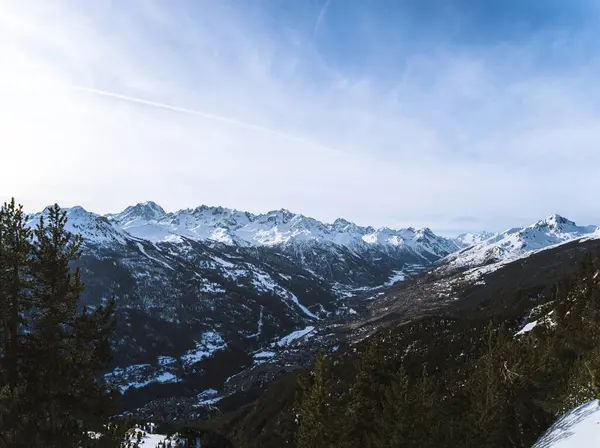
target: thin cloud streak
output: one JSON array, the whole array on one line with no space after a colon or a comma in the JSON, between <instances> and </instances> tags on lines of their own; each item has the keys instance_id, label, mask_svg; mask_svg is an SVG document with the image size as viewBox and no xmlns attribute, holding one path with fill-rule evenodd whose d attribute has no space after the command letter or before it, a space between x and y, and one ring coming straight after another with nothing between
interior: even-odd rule
<instances>
[{"instance_id":1,"label":"thin cloud streak","mask_svg":"<svg viewBox=\"0 0 600 448\"><path fill-rule=\"evenodd\" d=\"M308 140L289 134L250 123L200 110L184 108L168 104L136 97L109 91L82 86L71 85L67 87L73 90L125 101L137 104L148 106L212 120L267 134L328 151L342 152L336 149L328 147L316 142Z\"/></svg>"},{"instance_id":2,"label":"thin cloud streak","mask_svg":"<svg viewBox=\"0 0 600 448\"><path fill-rule=\"evenodd\" d=\"M319 12L315 25L313 29L313 36L317 35L324 21L329 7L333 0L326 0Z\"/></svg>"}]
</instances>

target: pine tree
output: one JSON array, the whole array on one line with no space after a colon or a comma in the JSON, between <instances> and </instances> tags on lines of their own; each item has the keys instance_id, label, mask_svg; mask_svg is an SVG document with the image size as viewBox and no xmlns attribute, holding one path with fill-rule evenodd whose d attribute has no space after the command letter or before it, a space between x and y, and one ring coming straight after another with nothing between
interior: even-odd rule
<instances>
[{"instance_id":1,"label":"pine tree","mask_svg":"<svg viewBox=\"0 0 600 448\"><path fill-rule=\"evenodd\" d=\"M495 336L495 329L490 321L486 333L486 352L475 365L469 379L468 392L471 398L471 405L470 414L472 429L469 437L468 446L497 446L497 441L501 436L501 417L504 405L501 390L502 373L501 368L502 361L501 352L504 335Z\"/></svg>"},{"instance_id":2,"label":"pine tree","mask_svg":"<svg viewBox=\"0 0 600 448\"><path fill-rule=\"evenodd\" d=\"M346 416L344 424L344 435L347 439L345 446L352 447L369 447L375 428L375 420L378 408L381 391L387 382L384 376L384 370L381 365L382 349L379 336L373 336L369 344L360 359L358 373L350 395L350 400L346 410Z\"/></svg>"},{"instance_id":3,"label":"pine tree","mask_svg":"<svg viewBox=\"0 0 600 448\"><path fill-rule=\"evenodd\" d=\"M301 388L304 389L300 409L300 425L297 436L297 448L318 448L334 446L336 440L335 433L335 427L330 424L332 415L331 402L328 391L328 373L329 369L328 362L323 351L321 351L316 358L312 381L306 377L299 378Z\"/></svg>"},{"instance_id":4,"label":"pine tree","mask_svg":"<svg viewBox=\"0 0 600 448\"><path fill-rule=\"evenodd\" d=\"M0 354L0 428L7 427L13 429L2 435L8 442L13 441L16 435L18 416L23 410L20 405L21 396L24 392L20 376L20 364L22 360L19 355L23 343L22 339L23 333L27 330L24 324L23 316L30 312L32 304L28 291L30 270L31 240L31 231L26 224L26 219L21 206L16 206L14 199L0 208L0 313L2 317L2 326Z\"/></svg>"},{"instance_id":5,"label":"pine tree","mask_svg":"<svg viewBox=\"0 0 600 448\"><path fill-rule=\"evenodd\" d=\"M400 368L392 377L390 385L384 390L381 402L381 409L374 419L374 425L373 432L370 443L372 446L390 448L408 446L409 439L408 435L414 415L411 412L412 404L408 374L402 365Z\"/></svg>"},{"instance_id":6,"label":"pine tree","mask_svg":"<svg viewBox=\"0 0 600 448\"><path fill-rule=\"evenodd\" d=\"M3 323L2 388L0 398L2 425L0 433L10 446L20 447L109 446L106 441L89 434L105 431L109 415L114 412L118 392L106 386L97 376L110 360L110 337L114 330L114 300L92 311L79 308L79 298L83 289L78 270L72 270L72 264L80 255L82 240L66 230L66 214L56 205L47 210L47 222L42 216L33 235L25 226L25 219L20 208L16 208L13 201L2 209L0 216L0 272L4 280L0 289Z\"/></svg>"}]
</instances>

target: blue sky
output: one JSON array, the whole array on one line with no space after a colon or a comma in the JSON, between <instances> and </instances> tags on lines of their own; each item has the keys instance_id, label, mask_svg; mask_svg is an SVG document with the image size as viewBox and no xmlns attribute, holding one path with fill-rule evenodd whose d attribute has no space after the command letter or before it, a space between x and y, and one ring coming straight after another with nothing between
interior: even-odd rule
<instances>
[{"instance_id":1,"label":"blue sky","mask_svg":"<svg viewBox=\"0 0 600 448\"><path fill-rule=\"evenodd\" d=\"M31 212L56 201L65 206L78 204L100 213L117 211L132 203L153 199L169 211L207 203L258 212L282 207L327 221L342 216L360 223L378 226L428 226L443 235L482 229L496 230L528 224L555 212L585 224L599 223L600 157L600 3L590 0L378 0L262 0L111 0L85 1L7 0L0 22L0 146L4 162L27 167L26 177L14 170L0 177L0 200L15 195Z\"/></svg>"}]
</instances>

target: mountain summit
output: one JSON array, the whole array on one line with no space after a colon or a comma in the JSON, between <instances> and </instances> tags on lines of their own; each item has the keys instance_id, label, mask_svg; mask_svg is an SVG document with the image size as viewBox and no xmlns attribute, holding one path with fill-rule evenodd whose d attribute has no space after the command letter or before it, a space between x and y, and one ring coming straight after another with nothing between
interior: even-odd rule
<instances>
[{"instance_id":1,"label":"mountain summit","mask_svg":"<svg viewBox=\"0 0 600 448\"><path fill-rule=\"evenodd\" d=\"M136 238L156 243L182 238L196 241L215 242L232 246L247 247L306 246L332 246L360 251L368 250L372 248L410 253L427 263L456 251L464 246L454 240L437 236L428 228L417 230L412 228L402 229L363 227L342 218L336 220L330 224L285 209L275 210L262 214L255 214L222 207L212 207L204 205L195 208L166 213L163 208L153 202L144 202L127 208L119 213L105 215L114 227Z\"/></svg>"},{"instance_id":2,"label":"mountain summit","mask_svg":"<svg viewBox=\"0 0 600 448\"><path fill-rule=\"evenodd\" d=\"M518 227L509 229L497 235L488 238L449 256L444 261L451 267L473 267L494 262L510 260L531 252L539 250L580 238L600 236L600 227L594 225L580 226L564 217L554 214L527 227Z\"/></svg>"}]
</instances>

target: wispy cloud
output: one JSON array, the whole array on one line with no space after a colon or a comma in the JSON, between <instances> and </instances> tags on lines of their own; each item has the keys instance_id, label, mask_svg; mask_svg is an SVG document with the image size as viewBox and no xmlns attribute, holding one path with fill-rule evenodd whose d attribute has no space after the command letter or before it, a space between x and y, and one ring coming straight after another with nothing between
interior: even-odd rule
<instances>
[{"instance_id":1,"label":"wispy cloud","mask_svg":"<svg viewBox=\"0 0 600 448\"><path fill-rule=\"evenodd\" d=\"M331 148L325 148L323 145L313 142L285 133L246 122L219 115L204 111L179 107L168 104L108 91L88 87L71 85L66 88L83 92L137 104L179 113L198 117L223 123L269 135L296 142L309 146L313 146L331 151Z\"/></svg>"},{"instance_id":2,"label":"wispy cloud","mask_svg":"<svg viewBox=\"0 0 600 448\"><path fill-rule=\"evenodd\" d=\"M136 201L152 199L171 209L205 203L218 204L256 211L284 207L325 220L344 216L364 224L427 226L448 232L485 228L497 230L556 212L584 222L600 221L594 191L599 191L600 93L596 78L600 63L596 53L597 28L572 13L568 22L552 8L545 14L516 10L506 14L535 24L524 30L454 2L436 18L428 17L405 1L392 11L388 2L347 2L342 9L325 1L311 10L305 2L283 12L276 2L174 2L146 1L81 3L7 0L0 18L0 145L4 165L27 166L27 177L12 169L0 178L0 197L15 195L33 210L55 201L70 205L77 203L100 212L114 211Z\"/></svg>"},{"instance_id":3,"label":"wispy cloud","mask_svg":"<svg viewBox=\"0 0 600 448\"><path fill-rule=\"evenodd\" d=\"M325 0L324 4L323 5L319 11L314 27L313 31L313 35L317 35L325 19L327 12L328 9L332 1L333 0Z\"/></svg>"}]
</instances>

